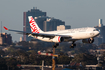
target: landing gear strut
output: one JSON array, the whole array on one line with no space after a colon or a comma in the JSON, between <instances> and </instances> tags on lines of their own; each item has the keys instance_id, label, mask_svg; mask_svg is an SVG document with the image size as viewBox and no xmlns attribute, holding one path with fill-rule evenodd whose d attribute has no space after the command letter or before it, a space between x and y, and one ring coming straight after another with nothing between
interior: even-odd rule
<instances>
[{"instance_id":1,"label":"landing gear strut","mask_svg":"<svg viewBox=\"0 0 105 70\"><path fill-rule=\"evenodd\" d=\"M53 46L53 48L57 48L58 45L59 47L59 43L55 43Z\"/></svg>"},{"instance_id":2,"label":"landing gear strut","mask_svg":"<svg viewBox=\"0 0 105 70\"><path fill-rule=\"evenodd\" d=\"M74 48L76 45L74 42L76 41L73 41L70 47L70 48Z\"/></svg>"}]
</instances>

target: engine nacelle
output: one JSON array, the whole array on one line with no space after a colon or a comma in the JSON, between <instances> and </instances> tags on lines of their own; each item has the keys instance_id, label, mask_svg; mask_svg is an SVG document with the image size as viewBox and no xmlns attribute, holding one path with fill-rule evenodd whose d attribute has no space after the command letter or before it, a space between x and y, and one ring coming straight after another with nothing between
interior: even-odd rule
<instances>
[{"instance_id":1,"label":"engine nacelle","mask_svg":"<svg viewBox=\"0 0 105 70\"><path fill-rule=\"evenodd\" d=\"M94 42L94 38L90 38L88 39L83 39L82 42L85 43L93 43Z\"/></svg>"},{"instance_id":2,"label":"engine nacelle","mask_svg":"<svg viewBox=\"0 0 105 70\"><path fill-rule=\"evenodd\" d=\"M54 42L58 42L56 43L64 41L64 38L60 36L56 36L51 40Z\"/></svg>"}]
</instances>

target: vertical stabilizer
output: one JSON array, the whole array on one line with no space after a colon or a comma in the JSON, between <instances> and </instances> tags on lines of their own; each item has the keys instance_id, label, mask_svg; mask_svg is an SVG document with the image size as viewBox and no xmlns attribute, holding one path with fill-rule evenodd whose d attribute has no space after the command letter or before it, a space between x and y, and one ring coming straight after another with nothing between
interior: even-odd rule
<instances>
[{"instance_id":1,"label":"vertical stabilizer","mask_svg":"<svg viewBox=\"0 0 105 70\"><path fill-rule=\"evenodd\" d=\"M35 21L32 16L28 16L29 22L31 29L32 33L39 33L43 32L38 26L36 22Z\"/></svg>"}]
</instances>

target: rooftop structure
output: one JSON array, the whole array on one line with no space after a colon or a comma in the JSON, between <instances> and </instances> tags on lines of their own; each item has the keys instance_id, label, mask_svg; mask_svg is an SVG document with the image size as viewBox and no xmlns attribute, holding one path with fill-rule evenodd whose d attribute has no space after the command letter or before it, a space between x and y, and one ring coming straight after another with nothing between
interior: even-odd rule
<instances>
[{"instance_id":1,"label":"rooftop structure","mask_svg":"<svg viewBox=\"0 0 105 70\"><path fill-rule=\"evenodd\" d=\"M12 38L11 34L4 33L0 33L0 44L3 45L1 44L6 44L11 45L12 43Z\"/></svg>"}]
</instances>

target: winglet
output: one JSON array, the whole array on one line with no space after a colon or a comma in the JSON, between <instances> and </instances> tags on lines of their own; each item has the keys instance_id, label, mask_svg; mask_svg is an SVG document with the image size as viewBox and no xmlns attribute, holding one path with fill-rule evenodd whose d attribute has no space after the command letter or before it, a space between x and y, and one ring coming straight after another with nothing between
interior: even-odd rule
<instances>
[{"instance_id":1,"label":"winglet","mask_svg":"<svg viewBox=\"0 0 105 70\"><path fill-rule=\"evenodd\" d=\"M9 29L4 26L4 29L7 30Z\"/></svg>"}]
</instances>

